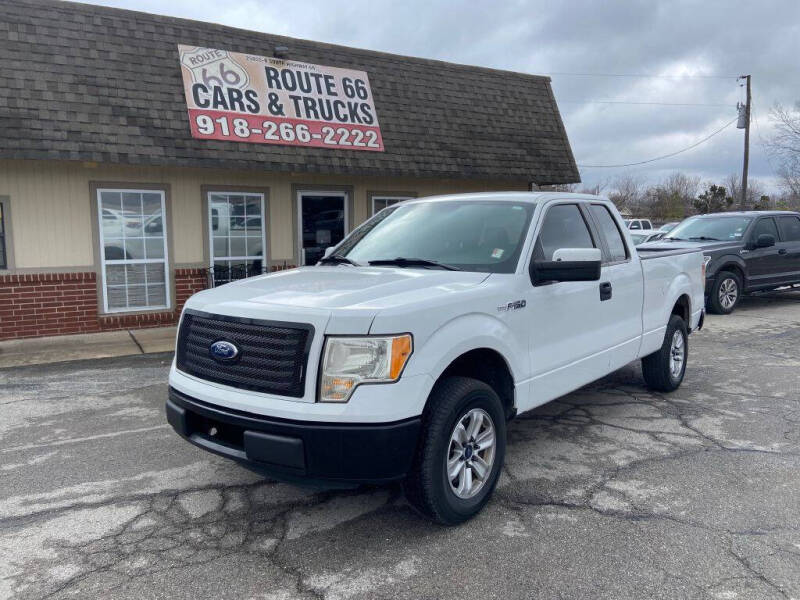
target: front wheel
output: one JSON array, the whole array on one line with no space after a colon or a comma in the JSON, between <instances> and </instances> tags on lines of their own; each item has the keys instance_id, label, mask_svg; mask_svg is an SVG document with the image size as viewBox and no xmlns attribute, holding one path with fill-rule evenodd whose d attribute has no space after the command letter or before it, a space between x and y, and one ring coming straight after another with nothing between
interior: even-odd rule
<instances>
[{"instance_id":1,"label":"front wheel","mask_svg":"<svg viewBox=\"0 0 800 600\"><path fill-rule=\"evenodd\" d=\"M711 288L708 300L708 307L710 311L716 314L730 314L739 302L742 292L742 280L736 273L729 271L722 271L717 275Z\"/></svg>"},{"instance_id":2,"label":"front wheel","mask_svg":"<svg viewBox=\"0 0 800 600\"><path fill-rule=\"evenodd\" d=\"M671 315L662 345L660 349L642 359L642 369L645 382L650 389L663 392L671 392L678 388L682 382L684 377L688 358L688 334L686 322L679 315Z\"/></svg>"},{"instance_id":3,"label":"front wheel","mask_svg":"<svg viewBox=\"0 0 800 600\"><path fill-rule=\"evenodd\" d=\"M479 512L488 501L495 487L501 471L505 455L506 425L502 402L492 388L480 381L464 377L450 377L437 384L429 399L429 408L426 412L419 446L412 469L403 484L409 502L424 515L441 524L452 525L468 520Z\"/></svg>"}]
</instances>

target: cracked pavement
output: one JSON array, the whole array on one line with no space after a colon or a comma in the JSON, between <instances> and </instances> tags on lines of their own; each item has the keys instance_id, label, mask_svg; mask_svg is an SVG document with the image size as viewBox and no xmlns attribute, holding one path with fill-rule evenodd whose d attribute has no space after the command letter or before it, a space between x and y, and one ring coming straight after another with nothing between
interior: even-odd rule
<instances>
[{"instance_id":1,"label":"cracked pavement","mask_svg":"<svg viewBox=\"0 0 800 600\"><path fill-rule=\"evenodd\" d=\"M800 598L800 292L783 292L745 299L733 316L707 318L705 330L691 337L689 365L683 387L673 394L651 394L645 389L636 363L576 392L521 416L510 425L507 463L493 499L479 517L455 529L436 526L415 515L396 486L322 492L270 481L185 443L166 425L163 412L170 355L135 356L0 370L0 598L247 598L259 600L393 598L637 598Z\"/></svg>"}]
</instances>

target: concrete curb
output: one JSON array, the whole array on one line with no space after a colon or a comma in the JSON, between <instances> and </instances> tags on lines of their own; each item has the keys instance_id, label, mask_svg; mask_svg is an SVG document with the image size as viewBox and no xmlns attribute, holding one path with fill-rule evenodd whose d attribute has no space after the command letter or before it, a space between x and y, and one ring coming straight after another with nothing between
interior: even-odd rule
<instances>
[{"instance_id":1,"label":"concrete curb","mask_svg":"<svg viewBox=\"0 0 800 600\"><path fill-rule=\"evenodd\" d=\"M170 327L113 331L97 333L10 340L0 342L0 368L4 368L78 360L123 356L173 351L177 327Z\"/></svg>"}]
</instances>

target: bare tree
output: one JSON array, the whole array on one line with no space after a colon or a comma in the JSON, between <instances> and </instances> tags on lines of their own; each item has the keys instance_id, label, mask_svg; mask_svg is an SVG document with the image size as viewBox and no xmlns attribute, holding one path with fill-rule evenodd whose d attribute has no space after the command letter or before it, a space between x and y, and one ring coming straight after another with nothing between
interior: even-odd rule
<instances>
[{"instance_id":1,"label":"bare tree","mask_svg":"<svg viewBox=\"0 0 800 600\"><path fill-rule=\"evenodd\" d=\"M607 186L607 181L601 181L592 186L584 186L580 191L580 193L596 195L601 195Z\"/></svg>"},{"instance_id":2,"label":"bare tree","mask_svg":"<svg viewBox=\"0 0 800 600\"><path fill-rule=\"evenodd\" d=\"M669 200L668 215L665 214L664 218L681 219L690 215L693 211L693 201L697 195L700 184L700 176L691 176L678 172L674 172L666 177L658 187L662 190L662 195Z\"/></svg>"},{"instance_id":3,"label":"bare tree","mask_svg":"<svg viewBox=\"0 0 800 600\"><path fill-rule=\"evenodd\" d=\"M559 184L538 186L538 191L561 192L576 192L578 188L578 183L569 183L565 184Z\"/></svg>"},{"instance_id":4,"label":"bare tree","mask_svg":"<svg viewBox=\"0 0 800 600\"><path fill-rule=\"evenodd\" d=\"M630 174L626 174L615 179L610 185L611 191L608 196L611 201L615 204L620 211L626 211L634 214L640 211L645 192L644 185L641 179Z\"/></svg>"},{"instance_id":5,"label":"bare tree","mask_svg":"<svg viewBox=\"0 0 800 600\"><path fill-rule=\"evenodd\" d=\"M792 109L788 109L778 104L770 111L770 120L773 124L775 132L766 143L767 149L776 160L778 165L777 170L785 190L795 197L800 197L800 101L798 101Z\"/></svg>"},{"instance_id":6,"label":"bare tree","mask_svg":"<svg viewBox=\"0 0 800 600\"><path fill-rule=\"evenodd\" d=\"M745 203L745 209L751 209L764 210L770 207L770 198L766 194L763 186L758 179L749 178L748 182L747 197ZM739 174L735 173L731 173L724 179L724 185L732 197L737 200L741 198L741 179Z\"/></svg>"}]
</instances>

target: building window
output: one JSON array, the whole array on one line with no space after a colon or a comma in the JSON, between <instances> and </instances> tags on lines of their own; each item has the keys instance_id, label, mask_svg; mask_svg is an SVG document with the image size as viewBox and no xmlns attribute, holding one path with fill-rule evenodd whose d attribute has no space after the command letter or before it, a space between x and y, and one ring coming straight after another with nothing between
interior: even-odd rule
<instances>
[{"instance_id":1,"label":"building window","mask_svg":"<svg viewBox=\"0 0 800 600\"><path fill-rule=\"evenodd\" d=\"M383 196L377 195L372 197L372 215L376 214L382 210L399 202L410 199L408 196Z\"/></svg>"},{"instance_id":2,"label":"building window","mask_svg":"<svg viewBox=\"0 0 800 600\"><path fill-rule=\"evenodd\" d=\"M8 268L8 262L6 248L6 228L4 212L4 204L0 201L0 270Z\"/></svg>"},{"instance_id":3,"label":"building window","mask_svg":"<svg viewBox=\"0 0 800 600\"><path fill-rule=\"evenodd\" d=\"M210 245L211 250L210 255L214 284L218 285L239 279L266 272L266 267L264 250L266 246L264 208L264 195L255 193L223 192L209 192L208 197Z\"/></svg>"},{"instance_id":4,"label":"building window","mask_svg":"<svg viewBox=\"0 0 800 600\"><path fill-rule=\"evenodd\" d=\"M100 238L103 296L105 312L118 312L169 308L168 284L169 280L165 222L165 196L164 191L124 189L97 189Z\"/></svg>"}]
</instances>

